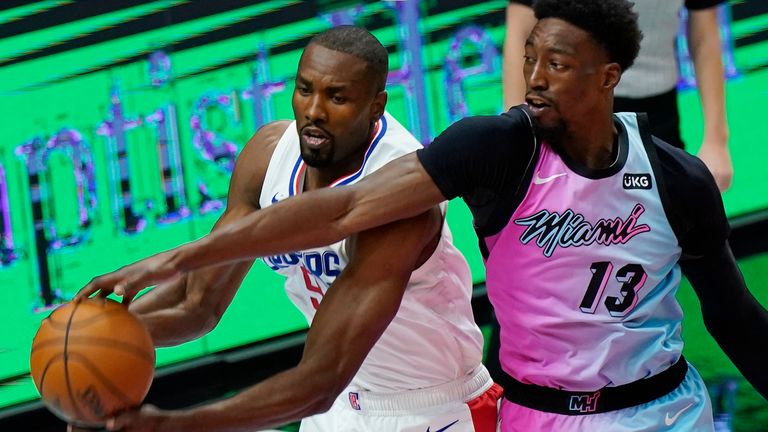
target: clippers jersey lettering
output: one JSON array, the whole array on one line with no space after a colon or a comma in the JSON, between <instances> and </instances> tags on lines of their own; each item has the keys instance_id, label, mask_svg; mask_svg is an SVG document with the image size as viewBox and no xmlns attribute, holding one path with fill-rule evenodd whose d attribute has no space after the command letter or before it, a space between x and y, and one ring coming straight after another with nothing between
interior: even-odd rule
<instances>
[{"instance_id":1,"label":"clippers jersey lettering","mask_svg":"<svg viewBox=\"0 0 768 432\"><path fill-rule=\"evenodd\" d=\"M470 303L472 287L469 268L464 258L452 244L450 231L444 224L439 243L431 257L412 274L397 314L370 352L352 382L351 386L372 391L399 391L436 386L464 376L480 364L483 344L482 334L474 322ZM270 268L286 277L285 289L289 297L311 323L325 293L349 261L347 239L328 246L262 259ZM280 139L270 160L260 198L260 207L265 208L280 200L302 193L306 166L300 156L299 138L294 121ZM329 187L354 183L392 160L421 148L421 144L390 115L386 113L378 123L361 167L357 171L334 181Z\"/></svg>"},{"instance_id":2,"label":"clippers jersey lettering","mask_svg":"<svg viewBox=\"0 0 768 432\"><path fill-rule=\"evenodd\" d=\"M641 136L635 114L623 113L615 116L620 134L616 166L598 175L578 171L545 142L541 144L528 191L501 232L484 239L488 251L486 263L488 295L494 306L502 328L501 363L506 372L522 382L575 391L592 391L605 386L621 385L654 375L666 369L678 359L682 351L681 328L682 312L674 296L682 274L677 263L681 253L675 234L667 218L652 165Z\"/></svg>"}]
</instances>

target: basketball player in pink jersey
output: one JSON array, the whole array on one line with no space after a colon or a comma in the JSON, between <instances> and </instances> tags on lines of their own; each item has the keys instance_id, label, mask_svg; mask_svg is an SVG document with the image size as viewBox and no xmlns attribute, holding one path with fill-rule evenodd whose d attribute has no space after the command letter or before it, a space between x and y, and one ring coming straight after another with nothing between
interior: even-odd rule
<instances>
[{"instance_id":1,"label":"basketball player in pink jersey","mask_svg":"<svg viewBox=\"0 0 768 432\"><path fill-rule=\"evenodd\" d=\"M481 363L483 338L471 311L472 284L468 264L452 244L442 207L437 203L412 217L311 248L302 246L263 259L266 264L285 277L287 294L311 324L300 364L223 401L180 411L163 411L148 407L121 415L107 424L109 429L135 432L255 430L302 419L301 432L375 431L494 432L497 425L497 403L502 393ZM292 103L296 120L270 123L259 130L240 153L231 181L227 208L213 231L225 230L233 223L288 198L312 190L356 183L388 162L422 148L421 144L384 110L387 98L384 88L388 71L388 51L364 29L341 25L313 38L301 56ZM177 281L161 285L131 304L131 309L147 325L157 345L177 344L204 334L217 324L253 261L247 260L198 270ZM300 231L311 228L311 224L291 228Z\"/></svg>"},{"instance_id":2,"label":"basketball player in pink jersey","mask_svg":"<svg viewBox=\"0 0 768 432\"><path fill-rule=\"evenodd\" d=\"M254 213L198 241L155 256L102 278L83 290L83 295L102 289L131 297L146 285L210 264L333 242L361 230L415 216L445 199L460 197L470 206L486 264L488 293L501 326L500 362L506 374L500 414L501 431L713 431L711 405L701 376L682 358L681 309L674 296L683 272L699 295L706 327L743 374L762 395L768 397L768 343L768 313L748 291L727 242L729 228L717 186L702 161L651 136L643 115L632 113L612 114L613 90L638 53L641 36L630 2L623 0L539 0L533 4L538 21L525 46L526 105L514 107L502 115L466 118L447 129L428 147L400 158L352 186L317 190ZM296 226L307 227L300 233L293 232Z\"/></svg>"}]
</instances>

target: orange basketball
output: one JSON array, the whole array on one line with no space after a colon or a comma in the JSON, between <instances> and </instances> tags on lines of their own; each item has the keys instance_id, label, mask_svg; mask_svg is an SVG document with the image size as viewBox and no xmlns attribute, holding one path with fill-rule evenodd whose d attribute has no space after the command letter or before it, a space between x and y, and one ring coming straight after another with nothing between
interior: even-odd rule
<instances>
[{"instance_id":1,"label":"orange basketball","mask_svg":"<svg viewBox=\"0 0 768 432\"><path fill-rule=\"evenodd\" d=\"M92 427L102 426L107 418L119 411L139 405L146 395L152 381L155 363L154 345L148 332L138 320L120 304L110 300L91 299L76 303L68 303L57 308L42 323L33 341L30 362L31 375L44 403L52 412L65 421L79 426Z\"/></svg>"}]
</instances>

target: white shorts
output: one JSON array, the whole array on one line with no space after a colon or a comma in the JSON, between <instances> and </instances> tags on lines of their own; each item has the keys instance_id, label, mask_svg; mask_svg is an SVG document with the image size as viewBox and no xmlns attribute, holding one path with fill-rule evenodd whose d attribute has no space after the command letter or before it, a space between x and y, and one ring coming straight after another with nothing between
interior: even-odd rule
<instances>
[{"instance_id":1,"label":"white shorts","mask_svg":"<svg viewBox=\"0 0 768 432\"><path fill-rule=\"evenodd\" d=\"M543 412L518 405L505 399L501 401L500 420L500 432L556 431L561 432L594 431L629 432L634 431L649 431L710 432L714 430L712 408L707 389L698 372L688 363L688 370L684 379L679 386L669 393L653 401L633 407L597 414L573 416Z\"/></svg>"},{"instance_id":2,"label":"white shorts","mask_svg":"<svg viewBox=\"0 0 768 432\"><path fill-rule=\"evenodd\" d=\"M487 432L496 432L498 421L498 403L502 395L502 389L492 381L485 367L481 365L465 378L431 388L397 393L374 393L348 388L338 397L329 411L304 419L301 423L300 432Z\"/></svg>"}]
</instances>

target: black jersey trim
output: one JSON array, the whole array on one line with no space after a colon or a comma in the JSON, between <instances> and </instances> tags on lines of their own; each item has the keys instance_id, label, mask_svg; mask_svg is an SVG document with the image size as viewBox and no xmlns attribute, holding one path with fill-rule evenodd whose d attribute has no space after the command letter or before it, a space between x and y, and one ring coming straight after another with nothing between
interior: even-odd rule
<instances>
[{"instance_id":1,"label":"black jersey trim","mask_svg":"<svg viewBox=\"0 0 768 432\"><path fill-rule=\"evenodd\" d=\"M587 167L573 159L565 152L555 146L550 145L557 153L569 169L580 176L591 179L601 179L610 177L622 170L627 160L629 151L628 133L626 128L620 119L614 115L613 118L618 131L617 140L618 153L615 161L608 167L596 169Z\"/></svg>"},{"instance_id":2,"label":"black jersey trim","mask_svg":"<svg viewBox=\"0 0 768 432\"><path fill-rule=\"evenodd\" d=\"M672 209L674 208L671 201L664 174L663 173L662 165L657 153L654 138L651 134L647 113L636 113L636 117L640 136L654 174L658 193L662 204L662 207L676 237L679 245L682 232L682 227L676 214Z\"/></svg>"}]
</instances>

